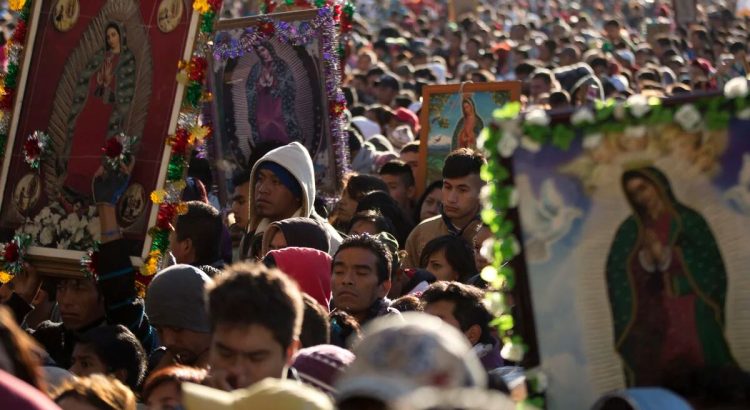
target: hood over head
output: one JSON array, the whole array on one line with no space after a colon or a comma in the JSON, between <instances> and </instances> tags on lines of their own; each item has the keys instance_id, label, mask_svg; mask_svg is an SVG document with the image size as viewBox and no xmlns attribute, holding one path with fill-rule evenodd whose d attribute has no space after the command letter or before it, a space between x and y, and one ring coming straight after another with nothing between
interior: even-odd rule
<instances>
[{"instance_id":1,"label":"hood over head","mask_svg":"<svg viewBox=\"0 0 750 410\"><path fill-rule=\"evenodd\" d=\"M332 257L326 253L316 249L291 247L268 252L264 261L268 265L273 265L297 282L301 291L311 296L327 310L331 297L331 271Z\"/></svg>"},{"instance_id":2,"label":"hood over head","mask_svg":"<svg viewBox=\"0 0 750 410\"><path fill-rule=\"evenodd\" d=\"M262 247L262 255L268 253L270 244L276 232L281 231L286 239L287 247L300 247L316 249L328 253L330 250L330 236L325 227L314 218L296 217L271 223L266 229L264 233Z\"/></svg>"},{"instance_id":3,"label":"hood over head","mask_svg":"<svg viewBox=\"0 0 750 410\"><path fill-rule=\"evenodd\" d=\"M316 191L314 171L312 160L309 153L305 147L298 142L292 142L269 152L258 160L252 169L250 178L251 184L249 195L250 204L249 209L248 228L249 232L254 232L259 233L265 230L262 218L258 217L254 215L255 193L254 188L258 170L263 163L270 162L277 164L285 169L294 177L301 187L302 205L297 216L308 217L312 214ZM261 227L260 231L257 229Z\"/></svg>"}]
</instances>

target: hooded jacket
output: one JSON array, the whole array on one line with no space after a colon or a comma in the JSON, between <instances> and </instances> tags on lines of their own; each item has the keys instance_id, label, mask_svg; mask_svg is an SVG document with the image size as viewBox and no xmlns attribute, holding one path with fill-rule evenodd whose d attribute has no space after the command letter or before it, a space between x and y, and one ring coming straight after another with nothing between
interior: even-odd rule
<instances>
[{"instance_id":1,"label":"hooded jacket","mask_svg":"<svg viewBox=\"0 0 750 410\"><path fill-rule=\"evenodd\" d=\"M298 182L302 190L302 204L292 217L305 217L315 219L322 224L330 236L329 250L332 255L338 248L342 240L338 232L324 219L315 213L314 206L316 188L314 170L312 160L306 148L298 142L293 142L287 145L277 148L269 152L256 162L250 174L251 187L255 186L259 166L265 162L273 162L285 168ZM250 208L249 206L248 230L241 246L243 259L250 258L253 247L253 242L262 240L262 235L268 227L272 221L266 218L262 218L254 213L255 195L255 190L251 188L249 194Z\"/></svg>"},{"instance_id":2,"label":"hooded jacket","mask_svg":"<svg viewBox=\"0 0 750 410\"><path fill-rule=\"evenodd\" d=\"M311 296L327 310L331 297L331 255L315 249L290 247L269 252L264 261L268 265L273 265L297 282L301 291Z\"/></svg>"},{"instance_id":3,"label":"hooded jacket","mask_svg":"<svg viewBox=\"0 0 750 410\"><path fill-rule=\"evenodd\" d=\"M316 249L326 253L329 252L330 236L324 226L314 219L298 217L299 218L291 218L271 223L264 233L263 237L262 250L263 255L267 254L271 242L276 232L282 232L285 238L288 247L300 247Z\"/></svg>"}]
</instances>

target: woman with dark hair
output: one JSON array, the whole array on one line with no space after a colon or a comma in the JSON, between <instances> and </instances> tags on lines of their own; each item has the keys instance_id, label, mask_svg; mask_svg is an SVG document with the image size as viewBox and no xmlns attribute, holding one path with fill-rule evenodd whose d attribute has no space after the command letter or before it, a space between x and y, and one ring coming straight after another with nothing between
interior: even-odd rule
<instances>
[{"instance_id":1,"label":"woman with dark hair","mask_svg":"<svg viewBox=\"0 0 750 410\"><path fill-rule=\"evenodd\" d=\"M403 212L396 201L386 192L382 191L375 191L367 194L360 200L357 209L357 213L370 210L378 212L390 221L396 230L395 236L399 244L399 249L403 249L409 234L413 228L413 224L409 220Z\"/></svg>"},{"instance_id":2,"label":"woman with dark hair","mask_svg":"<svg viewBox=\"0 0 750 410\"><path fill-rule=\"evenodd\" d=\"M361 199L368 193L372 191L379 191L388 192L388 188L384 181L376 176L353 173L344 176L344 188L335 210L330 219L330 223L338 230L344 232L348 231L349 225L353 216L357 211L357 207Z\"/></svg>"},{"instance_id":3,"label":"woman with dark hair","mask_svg":"<svg viewBox=\"0 0 750 410\"><path fill-rule=\"evenodd\" d=\"M472 277L478 274L476 266L472 247L468 242L460 237L453 235L446 235L433 239L427 243L421 253L419 260L420 262L419 267L427 270L434 275L438 281L457 281L465 283Z\"/></svg>"},{"instance_id":4,"label":"woman with dark hair","mask_svg":"<svg viewBox=\"0 0 750 410\"><path fill-rule=\"evenodd\" d=\"M659 385L667 382L674 370L699 372L705 369L737 366L725 337L725 305L727 293L727 272L720 249L709 225L702 215L680 202L675 195L667 178L661 171L651 166L627 171L622 176L621 185L632 212L619 226L610 249L606 266L606 278L614 327L615 347L623 361L628 386Z\"/></svg>"},{"instance_id":5,"label":"woman with dark hair","mask_svg":"<svg viewBox=\"0 0 750 410\"><path fill-rule=\"evenodd\" d=\"M9 309L5 305L0 305L0 370L3 370L43 392L46 391L46 385L40 362L39 355L43 354L43 350L39 348L32 338L18 326Z\"/></svg>"},{"instance_id":6,"label":"woman with dark hair","mask_svg":"<svg viewBox=\"0 0 750 410\"><path fill-rule=\"evenodd\" d=\"M442 204L442 187L443 183L441 179L433 182L426 188L417 202L415 210L414 220L419 223L425 220L439 215Z\"/></svg>"},{"instance_id":7,"label":"woman with dark hair","mask_svg":"<svg viewBox=\"0 0 750 410\"><path fill-rule=\"evenodd\" d=\"M263 41L255 46L259 61L251 68L246 85L246 90L248 105L249 121L254 145L262 142L271 141L287 144L296 141L302 142L302 136L296 116L295 103L296 90L294 77L286 62L278 57L271 43L267 41Z\"/></svg>"},{"instance_id":8,"label":"woman with dark hair","mask_svg":"<svg viewBox=\"0 0 750 410\"><path fill-rule=\"evenodd\" d=\"M372 235L376 235L382 232L387 232L396 237L396 229L391 221L375 210L367 210L369 211L358 212L352 219L347 234L351 235L367 233Z\"/></svg>"},{"instance_id":9,"label":"woman with dark hair","mask_svg":"<svg viewBox=\"0 0 750 410\"><path fill-rule=\"evenodd\" d=\"M88 197L91 189L91 181L95 172L101 164L101 148L105 138L112 137L124 132L137 85L135 81L136 71L136 58L127 46L126 33L117 22L109 22L104 31L104 44L91 58L79 75L75 88L69 117L67 155L58 156L58 169L66 171L65 186L71 199L81 196ZM97 142L91 139L95 135L102 139Z\"/></svg>"},{"instance_id":10,"label":"woman with dark hair","mask_svg":"<svg viewBox=\"0 0 750 410\"><path fill-rule=\"evenodd\" d=\"M198 384L202 383L206 377L207 373L206 369L201 369L177 365L161 369L153 373L146 379L142 392L142 398L144 402L149 410L161 410L181 408L182 403L181 384L187 382Z\"/></svg>"},{"instance_id":11,"label":"woman with dark hair","mask_svg":"<svg viewBox=\"0 0 750 410\"><path fill-rule=\"evenodd\" d=\"M475 103L469 96L462 99L461 107L462 117L459 121L454 132L452 142L452 147L457 148L475 148L477 138L484 127L484 122L478 114Z\"/></svg>"}]
</instances>

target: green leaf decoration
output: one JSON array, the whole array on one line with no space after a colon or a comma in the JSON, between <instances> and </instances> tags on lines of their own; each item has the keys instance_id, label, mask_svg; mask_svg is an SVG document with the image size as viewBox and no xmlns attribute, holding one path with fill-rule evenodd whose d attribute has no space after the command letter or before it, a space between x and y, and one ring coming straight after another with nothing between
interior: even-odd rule
<instances>
[{"instance_id":1,"label":"green leaf decoration","mask_svg":"<svg viewBox=\"0 0 750 410\"><path fill-rule=\"evenodd\" d=\"M575 137L575 131L567 125L559 124L554 127L552 137L552 142L554 146L563 150L568 150L572 141Z\"/></svg>"},{"instance_id":2,"label":"green leaf decoration","mask_svg":"<svg viewBox=\"0 0 750 410\"><path fill-rule=\"evenodd\" d=\"M549 131L548 127L537 125L524 125L524 134L528 136L533 140L541 143L545 142L547 136Z\"/></svg>"},{"instance_id":3,"label":"green leaf decoration","mask_svg":"<svg viewBox=\"0 0 750 410\"><path fill-rule=\"evenodd\" d=\"M521 111L521 106L520 102L512 102L507 104L506 104L493 112L493 118L497 121L504 121L514 119L518 117Z\"/></svg>"}]
</instances>

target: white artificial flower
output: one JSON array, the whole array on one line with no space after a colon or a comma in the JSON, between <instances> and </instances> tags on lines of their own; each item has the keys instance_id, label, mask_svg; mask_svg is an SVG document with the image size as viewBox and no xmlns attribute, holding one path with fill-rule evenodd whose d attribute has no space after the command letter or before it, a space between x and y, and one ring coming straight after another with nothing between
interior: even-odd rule
<instances>
[{"instance_id":1,"label":"white artificial flower","mask_svg":"<svg viewBox=\"0 0 750 410\"><path fill-rule=\"evenodd\" d=\"M46 246L51 245L54 239L54 233L51 227L47 226L42 229L40 234L39 237L39 241L41 245Z\"/></svg>"},{"instance_id":2,"label":"white artificial flower","mask_svg":"<svg viewBox=\"0 0 750 410\"><path fill-rule=\"evenodd\" d=\"M696 107L692 104L685 104L678 109L674 116L674 120L686 131L691 132L697 131L701 124L702 120L701 114Z\"/></svg>"},{"instance_id":3,"label":"white artificial flower","mask_svg":"<svg viewBox=\"0 0 750 410\"><path fill-rule=\"evenodd\" d=\"M60 225L63 230L72 234L74 230L78 227L80 223L80 219L76 213L68 214L66 218L60 222Z\"/></svg>"},{"instance_id":4,"label":"white artificial flower","mask_svg":"<svg viewBox=\"0 0 750 410\"><path fill-rule=\"evenodd\" d=\"M545 110L538 108L534 108L527 113L525 117L526 124L531 125L537 126L546 127L550 124L550 118Z\"/></svg>"},{"instance_id":5,"label":"white artificial flower","mask_svg":"<svg viewBox=\"0 0 750 410\"><path fill-rule=\"evenodd\" d=\"M520 143L521 147L530 152L535 153L539 152L542 148L540 143L527 136L523 136L525 137L522 137Z\"/></svg>"},{"instance_id":6,"label":"white artificial flower","mask_svg":"<svg viewBox=\"0 0 750 410\"><path fill-rule=\"evenodd\" d=\"M94 218L97 212L96 208L95 206L91 206L89 207L88 216L90 218Z\"/></svg>"},{"instance_id":7,"label":"white artificial flower","mask_svg":"<svg viewBox=\"0 0 750 410\"><path fill-rule=\"evenodd\" d=\"M615 119L619 121L623 121L626 117L627 113L627 108L626 108L624 103L618 102L615 106L613 111L613 115Z\"/></svg>"},{"instance_id":8,"label":"white artificial flower","mask_svg":"<svg viewBox=\"0 0 750 410\"><path fill-rule=\"evenodd\" d=\"M50 221L53 225L57 225L60 221L62 217L60 214L54 214L49 217Z\"/></svg>"},{"instance_id":9,"label":"white artificial flower","mask_svg":"<svg viewBox=\"0 0 750 410\"><path fill-rule=\"evenodd\" d=\"M637 118L643 118L649 112L651 108L649 105L648 98L640 94L635 94L627 99L626 103L629 108L632 115Z\"/></svg>"},{"instance_id":10,"label":"white artificial flower","mask_svg":"<svg viewBox=\"0 0 750 410\"><path fill-rule=\"evenodd\" d=\"M736 77L727 82L724 87L724 94L727 99L742 98L747 97L749 92L748 87L748 80L744 77Z\"/></svg>"},{"instance_id":11,"label":"white artificial flower","mask_svg":"<svg viewBox=\"0 0 750 410\"><path fill-rule=\"evenodd\" d=\"M44 207L37 216L42 219L44 219L50 216L51 215L51 211L49 207Z\"/></svg>"},{"instance_id":12,"label":"white artificial flower","mask_svg":"<svg viewBox=\"0 0 750 410\"><path fill-rule=\"evenodd\" d=\"M70 245L70 240L68 239L63 239L59 241L58 240L57 247L59 249L69 249Z\"/></svg>"},{"instance_id":13,"label":"white artificial flower","mask_svg":"<svg viewBox=\"0 0 750 410\"><path fill-rule=\"evenodd\" d=\"M504 314L506 309L504 297L502 293L497 291L487 291L485 295L484 303L486 307L493 315L498 316ZM489 265L483 269L480 275L482 279L490 283L495 282L498 276L497 270L491 265Z\"/></svg>"},{"instance_id":14,"label":"white artificial flower","mask_svg":"<svg viewBox=\"0 0 750 410\"><path fill-rule=\"evenodd\" d=\"M529 370L526 374L527 380L532 381L536 393L542 393L546 391L549 385L548 376L539 368Z\"/></svg>"},{"instance_id":15,"label":"white artificial flower","mask_svg":"<svg viewBox=\"0 0 750 410\"><path fill-rule=\"evenodd\" d=\"M498 125L504 134L508 134L515 135L521 134L521 125L519 119L515 118L516 119L500 121Z\"/></svg>"},{"instance_id":16,"label":"white artificial flower","mask_svg":"<svg viewBox=\"0 0 750 410\"><path fill-rule=\"evenodd\" d=\"M83 241L84 235L84 229L76 229L73 234L71 239L72 241L72 243L77 243L81 242L82 239Z\"/></svg>"},{"instance_id":17,"label":"white artificial flower","mask_svg":"<svg viewBox=\"0 0 750 410\"><path fill-rule=\"evenodd\" d=\"M483 203L489 203L491 198L490 199L490 194L491 188L490 184L485 184L480 190L480 201Z\"/></svg>"},{"instance_id":18,"label":"white artificial flower","mask_svg":"<svg viewBox=\"0 0 750 410\"><path fill-rule=\"evenodd\" d=\"M95 238L99 237L100 233L100 224L98 218L92 218L89 222L86 228L88 232L91 236Z\"/></svg>"},{"instance_id":19,"label":"white artificial flower","mask_svg":"<svg viewBox=\"0 0 750 410\"><path fill-rule=\"evenodd\" d=\"M501 139L497 144L497 149L501 156L505 158L511 157L519 145L518 138L513 134L508 133L504 133Z\"/></svg>"},{"instance_id":20,"label":"white artificial flower","mask_svg":"<svg viewBox=\"0 0 750 410\"><path fill-rule=\"evenodd\" d=\"M604 136L602 133L592 133L584 136L583 143L583 147L586 149L593 149L599 146L603 140Z\"/></svg>"},{"instance_id":21,"label":"white artificial flower","mask_svg":"<svg viewBox=\"0 0 750 410\"><path fill-rule=\"evenodd\" d=\"M495 242L494 238L487 238L481 245L480 251L480 255L484 258L490 263L494 263L494 250Z\"/></svg>"},{"instance_id":22,"label":"white artificial flower","mask_svg":"<svg viewBox=\"0 0 750 410\"><path fill-rule=\"evenodd\" d=\"M501 351L501 356L506 360L514 362L519 362L523 359L524 353L524 348L520 345L516 344L510 343L505 343Z\"/></svg>"},{"instance_id":23,"label":"white artificial flower","mask_svg":"<svg viewBox=\"0 0 750 410\"><path fill-rule=\"evenodd\" d=\"M750 108L747 108L737 113L737 118L744 120L750 120Z\"/></svg>"},{"instance_id":24,"label":"white artificial flower","mask_svg":"<svg viewBox=\"0 0 750 410\"><path fill-rule=\"evenodd\" d=\"M625 137L630 138L635 138L637 139L645 137L647 132L647 127L643 125L638 126L629 126L625 128L624 133Z\"/></svg>"},{"instance_id":25,"label":"white artificial flower","mask_svg":"<svg viewBox=\"0 0 750 410\"><path fill-rule=\"evenodd\" d=\"M41 225L32 223L27 223L24 227L23 232L30 235L34 237L38 236L41 230Z\"/></svg>"},{"instance_id":26,"label":"white artificial flower","mask_svg":"<svg viewBox=\"0 0 750 410\"><path fill-rule=\"evenodd\" d=\"M573 126L579 126L587 124L594 123L595 121L595 116L592 110L587 107L585 107L578 110L570 117L570 121Z\"/></svg>"}]
</instances>

